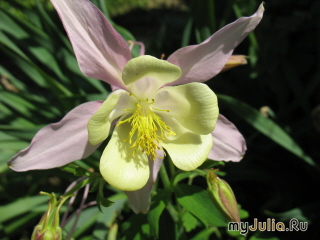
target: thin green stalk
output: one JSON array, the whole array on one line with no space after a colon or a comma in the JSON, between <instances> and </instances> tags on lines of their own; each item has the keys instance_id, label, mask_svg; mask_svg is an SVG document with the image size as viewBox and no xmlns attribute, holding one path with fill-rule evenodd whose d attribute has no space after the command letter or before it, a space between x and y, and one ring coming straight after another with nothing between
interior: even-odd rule
<instances>
[{"instance_id":1,"label":"thin green stalk","mask_svg":"<svg viewBox=\"0 0 320 240\"><path fill-rule=\"evenodd\" d=\"M91 177L90 177L88 178L87 178L77 184L73 187L66 193L63 195L66 196L73 194L76 191L85 186L88 184L89 184L94 181L95 181L95 178Z\"/></svg>"},{"instance_id":2,"label":"thin green stalk","mask_svg":"<svg viewBox=\"0 0 320 240\"><path fill-rule=\"evenodd\" d=\"M174 177L176 173L176 169L172 161L172 160L168 154L168 157L167 157L169 161L168 160L169 164L169 168L171 180L172 178L173 180L173 176Z\"/></svg>"},{"instance_id":3,"label":"thin green stalk","mask_svg":"<svg viewBox=\"0 0 320 240\"><path fill-rule=\"evenodd\" d=\"M205 176L207 172L203 170L198 169L194 169L193 172L195 172L202 176Z\"/></svg>"},{"instance_id":4,"label":"thin green stalk","mask_svg":"<svg viewBox=\"0 0 320 240\"><path fill-rule=\"evenodd\" d=\"M215 231L214 232L218 239L222 240L223 239L221 234L218 228L217 227L213 227L211 228Z\"/></svg>"},{"instance_id":5,"label":"thin green stalk","mask_svg":"<svg viewBox=\"0 0 320 240\"><path fill-rule=\"evenodd\" d=\"M170 181L165 167L163 163L160 168L160 169L159 173L165 188L171 188L171 183Z\"/></svg>"}]
</instances>

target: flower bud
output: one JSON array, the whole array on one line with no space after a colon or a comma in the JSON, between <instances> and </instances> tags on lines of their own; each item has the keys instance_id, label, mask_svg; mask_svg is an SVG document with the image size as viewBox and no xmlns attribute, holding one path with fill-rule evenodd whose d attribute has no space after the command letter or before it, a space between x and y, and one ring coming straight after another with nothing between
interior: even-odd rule
<instances>
[{"instance_id":1,"label":"flower bud","mask_svg":"<svg viewBox=\"0 0 320 240\"><path fill-rule=\"evenodd\" d=\"M41 228L41 226L37 225L35 228L31 239L34 240L62 240L62 229L59 227L54 230L56 231L54 231L51 229L44 230L44 233L43 231ZM41 233L42 231L43 233Z\"/></svg>"},{"instance_id":2,"label":"flower bud","mask_svg":"<svg viewBox=\"0 0 320 240\"><path fill-rule=\"evenodd\" d=\"M54 193L48 194L50 193L40 192L40 194L49 196L50 198L48 202L48 209L44 215L42 217L39 223L35 227L32 235L31 240L62 240L62 230L60 226L60 221L59 212L60 208L62 205L71 195L65 197L61 197L58 201Z\"/></svg>"},{"instance_id":3,"label":"flower bud","mask_svg":"<svg viewBox=\"0 0 320 240\"><path fill-rule=\"evenodd\" d=\"M228 221L233 222L240 222L240 216L238 207L236 199L233 192L231 188L227 182L219 178L214 172L214 170L208 170L208 173L206 174L206 178L208 186L208 192L211 199L217 208L225 217Z\"/></svg>"},{"instance_id":4,"label":"flower bud","mask_svg":"<svg viewBox=\"0 0 320 240\"><path fill-rule=\"evenodd\" d=\"M243 55L232 55L227 62L223 68L222 71L226 71L232 68L242 65L247 64L247 59L246 61L247 56Z\"/></svg>"}]
</instances>

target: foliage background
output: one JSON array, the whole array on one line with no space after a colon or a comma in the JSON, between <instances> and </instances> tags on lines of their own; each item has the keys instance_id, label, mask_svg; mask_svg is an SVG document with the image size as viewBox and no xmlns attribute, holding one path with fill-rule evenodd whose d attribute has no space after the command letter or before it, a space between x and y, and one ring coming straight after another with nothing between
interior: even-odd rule
<instances>
[{"instance_id":1,"label":"foliage background","mask_svg":"<svg viewBox=\"0 0 320 240\"><path fill-rule=\"evenodd\" d=\"M218 167L235 192L238 202L249 215L243 220L252 223L255 217L261 221L271 218L287 222L292 218L309 222L307 232L250 232L247 237L227 231L223 228L206 228L200 223L184 222L182 229L173 229L179 226L171 219L169 210L164 211L160 219L160 239L269 239L316 239L319 235L319 201L315 194L319 191L320 93L319 79L320 25L319 18L320 2L310 0L267 0L265 6L266 11L263 20L254 32L236 49L235 53L249 55L249 64L220 74L208 83L219 96L221 113L229 118L243 134L247 141L248 151L241 163L227 163ZM39 191L62 193L77 177L58 169L16 173L7 168L6 161L18 151L26 147L37 130L49 123L59 121L70 109L83 102L106 98L108 87L101 82L84 77L78 69L71 47L56 13L48 1L15 1L1 0L0 5L0 72L1 76L0 97L0 239L28 239L35 225L46 208L46 197L37 196ZM110 13L116 28L126 39L136 39L146 44L146 53L159 57L163 52L167 56L180 47L201 42L219 28L241 16L248 16L254 13L260 2L255 0L158 1L154 0L126 1L98 1L93 1L105 14ZM112 239L112 233L118 232L118 239L153 239L145 216L132 214L122 194L105 188L105 196L113 195L120 199L115 207L122 214L115 214L114 210L105 210L102 216L96 207L87 209L80 218L75 239L106 239L106 234ZM85 160L77 163L84 167L97 169L101 149ZM206 189L203 179L195 178L192 184ZM91 194L89 200L95 200L95 194ZM159 180L159 189L164 187ZM173 230L167 226L172 222Z\"/></svg>"}]
</instances>

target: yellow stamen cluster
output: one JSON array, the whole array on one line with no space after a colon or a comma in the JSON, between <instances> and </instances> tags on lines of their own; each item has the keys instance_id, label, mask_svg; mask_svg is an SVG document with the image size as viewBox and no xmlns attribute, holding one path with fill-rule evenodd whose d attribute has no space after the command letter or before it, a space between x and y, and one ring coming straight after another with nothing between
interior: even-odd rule
<instances>
[{"instance_id":1,"label":"yellow stamen cluster","mask_svg":"<svg viewBox=\"0 0 320 240\"><path fill-rule=\"evenodd\" d=\"M129 137L124 141L129 141L129 143L133 145L129 148L135 148L133 154L139 149L144 153L151 157L154 160L156 160L156 149L160 150L159 144L162 140L166 140L165 136L176 135L165 123L161 118L152 111L152 106L154 102L153 98L151 103L148 102L148 99L144 100L138 100L135 110L132 116L131 116L125 120L118 122L117 126L130 121L132 127L129 133ZM160 111L165 111L169 112L169 110L162 110L153 108L154 109ZM125 109L126 112L130 109Z\"/></svg>"}]
</instances>

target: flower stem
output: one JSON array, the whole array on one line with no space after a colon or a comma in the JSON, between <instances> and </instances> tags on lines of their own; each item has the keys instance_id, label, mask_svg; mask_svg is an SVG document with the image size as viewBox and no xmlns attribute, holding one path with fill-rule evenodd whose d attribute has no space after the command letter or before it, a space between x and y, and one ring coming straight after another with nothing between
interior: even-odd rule
<instances>
[{"instance_id":1,"label":"flower stem","mask_svg":"<svg viewBox=\"0 0 320 240\"><path fill-rule=\"evenodd\" d=\"M175 176L176 172L175 166L174 165L170 156L168 154L169 169L171 178L173 178Z\"/></svg>"},{"instance_id":2,"label":"flower stem","mask_svg":"<svg viewBox=\"0 0 320 240\"><path fill-rule=\"evenodd\" d=\"M204 176L208 173L206 171L198 169L194 169L193 172L195 172L199 174L200 175L206 177Z\"/></svg>"},{"instance_id":3,"label":"flower stem","mask_svg":"<svg viewBox=\"0 0 320 240\"><path fill-rule=\"evenodd\" d=\"M171 184L169 178L165 167L163 163L160 168L159 175L160 173L161 178L165 188L171 188Z\"/></svg>"}]
</instances>

